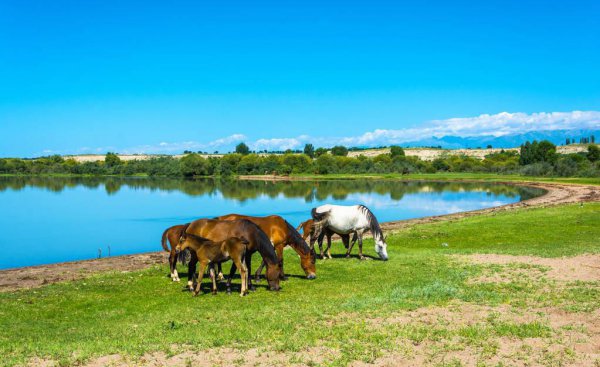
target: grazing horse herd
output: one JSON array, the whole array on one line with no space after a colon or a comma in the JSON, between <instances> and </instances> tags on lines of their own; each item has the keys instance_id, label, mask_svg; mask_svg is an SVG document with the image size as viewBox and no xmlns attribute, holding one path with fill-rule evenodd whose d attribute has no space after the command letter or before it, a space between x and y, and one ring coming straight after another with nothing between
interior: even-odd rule
<instances>
[{"instance_id":1,"label":"grazing horse herd","mask_svg":"<svg viewBox=\"0 0 600 367\"><path fill-rule=\"evenodd\" d=\"M209 269L213 294L217 291L216 280L223 277L220 264L229 260L233 262L227 282L227 293L231 292L231 280L238 268L241 276L241 297L253 289L251 271L251 262L252 254L258 251L263 259L255 275L256 282L260 281L260 275L265 267L268 289L276 291L280 289L279 281L286 279L283 267L283 248L288 245L296 251L300 258L300 264L308 279L316 278L314 242L318 242L321 258L325 258L322 245L323 239L327 237L326 256L331 259L331 237L335 234L339 235L347 249L346 256L349 257L353 246L358 240L359 248L359 258L364 260L363 249L363 234L371 231L375 244L375 251L383 261L388 259L386 241L375 215L364 205L349 206L324 205L312 209L311 218L295 228L280 216L254 217L235 214L224 215L211 219L199 219L190 223L172 226L164 231L161 243L164 250L169 252L170 276L173 281L180 281L176 266L177 261L184 262L189 250L188 275L187 288L195 295L199 295L205 270ZM194 276L199 262L199 277ZM310 237L310 246L305 240ZM303 236L297 231L303 229ZM349 235L353 235L352 242ZM169 250L167 240L171 246Z\"/></svg>"}]
</instances>

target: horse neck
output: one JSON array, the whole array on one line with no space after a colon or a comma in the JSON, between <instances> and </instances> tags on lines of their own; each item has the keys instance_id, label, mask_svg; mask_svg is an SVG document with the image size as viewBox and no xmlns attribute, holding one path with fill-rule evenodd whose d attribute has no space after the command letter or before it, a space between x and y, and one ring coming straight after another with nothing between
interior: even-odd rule
<instances>
[{"instance_id":1,"label":"horse neck","mask_svg":"<svg viewBox=\"0 0 600 367\"><path fill-rule=\"evenodd\" d=\"M304 239L299 235L294 235L293 233L289 233L288 236L288 243L286 243L295 250L298 255L303 256L304 256L310 253L310 249L308 245Z\"/></svg>"},{"instance_id":2,"label":"horse neck","mask_svg":"<svg viewBox=\"0 0 600 367\"><path fill-rule=\"evenodd\" d=\"M266 235L261 236L260 233L256 233L255 240L255 247L254 251L258 251L265 262L270 265L278 263L278 259L275 250L270 241ZM251 249L247 246L248 250Z\"/></svg>"}]
</instances>

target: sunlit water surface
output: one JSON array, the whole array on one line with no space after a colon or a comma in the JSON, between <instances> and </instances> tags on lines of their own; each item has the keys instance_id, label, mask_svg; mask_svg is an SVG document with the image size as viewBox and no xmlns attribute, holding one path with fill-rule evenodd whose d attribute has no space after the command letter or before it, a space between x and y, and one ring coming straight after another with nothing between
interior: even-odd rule
<instances>
[{"instance_id":1,"label":"sunlit water surface","mask_svg":"<svg viewBox=\"0 0 600 367\"><path fill-rule=\"evenodd\" d=\"M369 207L381 222L474 210L516 202L542 194L543 190L499 184L479 183L406 182L382 180L287 181L283 182L225 180L185 180L133 178L57 178L35 177L0 177L0 229L0 268L8 268L94 258L101 256L129 254L160 250L160 240L163 230L171 225L185 223L194 219L236 213L259 216L279 214L295 226L310 217L311 208L327 203L346 205L363 204Z\"/></svg>"}]
</instances>

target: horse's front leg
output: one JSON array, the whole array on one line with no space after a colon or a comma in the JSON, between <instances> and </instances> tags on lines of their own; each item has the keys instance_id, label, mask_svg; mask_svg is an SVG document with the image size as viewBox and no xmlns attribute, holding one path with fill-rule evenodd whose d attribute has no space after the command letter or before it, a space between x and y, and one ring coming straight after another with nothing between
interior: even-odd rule
<instances>
[{"instance_id":1,"label":"horse's front leg","mask_svg":"<svg viewBox=\"0 0 600 367\"><path fill-rule=\"evenodd\" d=\"M282 244L275 247L276 253L279 261L280 273L279 277L281 280L285 280L289 279L285 276L283 265L284 265L283 255L283 251L286 244Z\"/></svg>"},{"instance_id":2,"label":"horse's front leg","mask_svg":"<svg viewBox=\"0 0 600 367\"><path fill-rule=\"evenodd\" d=\"M226 283L226 290L227 294L231 294L231 284L232 280L237 268L236 267L235 263L234 262L231 266L231 267L228 279Z\"/></svg>"},{"instance_id":3,"label":"horse's front leg","mask_svg":"<svg viewBox=\"0 0 600 367\"><path fill-rule=\"evenodd\" d=\"M202 261L201 263L200 261L198 280L194 291L193 296L197 296L200 293L202 281L204 276L204 273L208 264L208 262Z\"/></svg>"},{"instance_id":4,"label":"horse's front leg","mask_svg":"<svg viewBox=\"0 0 600 367\"><path fill-rule=\"evenodd\" d=\"M251 254L247 254L246 257L246 261L247 275L248 273L247 279L248 277L247 283L248 289L251 291L255 291L256 289L252 282L250 274L252 274L251 271L251 262L252 256Z\"/></svg>"},{"instance_id":5,"label":"horse's front leg","mask_svg":"<svg viewBox=\"0 0 600 367\"><path fill-rule=\"evenodd\" d=\"M266 266L266 263L263 259L260 265L255 274L255 280L257 283L260 282L260 276L262 272L264 267Z\"/></svg>"},{"instance_id":6,"label":"horse's front leg","mask_svg":"<svg viewBox=\"0 0 600 367\"><path fill-rule=\"evenodd\" d=\"M222 269L222 263L218 263L218 273L217 280L220 281L224 280L224 277Z\"/></svg>"},{"instance_id":7,"label":"horse's front leg","mask_svg":"<svg viewBox=\"0 0 600 367\"><path fill-rule=\"evenodd\" d=\"M349 258L353 247L356 242L357 237L355 233L353 238L347 250L346 257L347 258Z\"/></svg>"}]
</instances>

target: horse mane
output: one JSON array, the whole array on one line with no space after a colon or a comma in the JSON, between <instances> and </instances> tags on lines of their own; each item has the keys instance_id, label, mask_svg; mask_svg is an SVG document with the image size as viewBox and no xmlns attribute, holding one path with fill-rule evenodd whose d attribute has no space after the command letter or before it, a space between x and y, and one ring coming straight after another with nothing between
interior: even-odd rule
<instances>
[{"instance_id":1,"label":"horse mane","mask_svg":"<svg viewBox=\"0 0 600 367\"><path fill-rule=\"evenodd\" d=\"M285 223L288 229L288 237L287 239L288 243L293 243L302 250L304 254L306 254L310 252L310 248L306 242L299 233L289 222L285 221Z\"/></svg>"},{"instance_id":2,"label":"horse mane","mask_svg":"<svg viewBox=\"0 0 600 367\"><path fill-rule=\"evenodd\" d=\"M251 221L247 219L239 219L241 224L246 227L253 227L255 234L255 243L257 247L257 250L263 258L267 264L278 264L279 260L275 251L274 247L271 243L269 238L260 227Z\"/></svg>"},{"instance_id":3,"label":"horse mane","mask_svg":"<svg viewBox=\"0 0 600 367\"><path fill-rule=\"evenodd\" d=\"M365 215L367 219L369 224L370 230L372 233L375 240L383 240L383 233L377 219L376 218L369 208L363 205L358 205L360 211Z\"/></svg>"}]
</instances>

